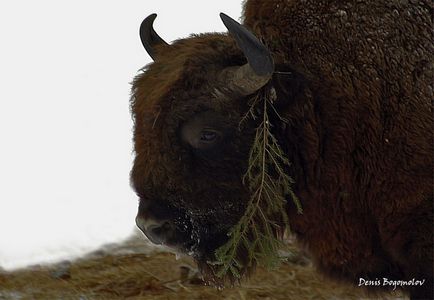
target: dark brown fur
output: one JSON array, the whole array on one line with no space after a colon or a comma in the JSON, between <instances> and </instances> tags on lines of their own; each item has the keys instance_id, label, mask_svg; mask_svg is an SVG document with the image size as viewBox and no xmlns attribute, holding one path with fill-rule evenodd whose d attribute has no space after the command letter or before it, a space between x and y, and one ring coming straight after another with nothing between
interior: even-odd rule
<instances>
[{"instance_id":1,"label":"dark brown fur","mask_svg":"<svg viewBox=\"0 0 434 300\"><path fill-rule=\"evenodd\" d=\"M311 253L319 269L328 275L357 284L360 278L372 280L386 278L397 280L426 279L424 286L407 288L414 299L432 296L433 270L433 119L432 111L433 49L432 40L431 3L422 1L378 1L248 0L245 5L244 22L273 52L277 71L292 73L274 75L271 84L277 89L279 112L290 121L277 134L293 165L291 172L296 181L295 191L301 200L305 214L297 215L292 207L288 207L292 229ZM234 128L248 108L245 100L219 97L214 94L216 76L224 67L245 64L245 59L231 38L225 35L209 34L178 41L170 47L159 49L159 59L134 81L132 109L135 121L134 137L136 157L132 175L132 182L142 201L159 202L157 211L177 218L179 214L186 214L192 219L190 231L206 240L199 248L207 258L224 240L224 233L239 219L248 195L240 180L245 168L254 123L243 133L236 130L230 144L219 159L197 158L179 142L177 128L197 112L211 109L225 115Z\"/></svg>"}]
</instances>

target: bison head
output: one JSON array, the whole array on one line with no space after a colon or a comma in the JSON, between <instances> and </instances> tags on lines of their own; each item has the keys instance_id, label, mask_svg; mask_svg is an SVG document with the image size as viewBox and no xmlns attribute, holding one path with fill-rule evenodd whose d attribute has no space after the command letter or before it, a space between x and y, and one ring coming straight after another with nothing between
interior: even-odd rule
<instances>
[{"instance_id":1,"label":"bison head","mask_svg":"<svg viewBox=\"0 0 434 300\"><path fill-rule=\"evenodd\" d=\"M203 268L208 260L213 260L214 251L227 241L228 230L237 223L242 215L250 195L248 188L241 181L247 167L248 158L256 127L254 119L242 124L242 119L249 109L248 99L269 82L274 69L273 61L267 48L252 34L242 26L225 15L220 16L231 34L210 34L196 35L177 41L170 45L163 41L153 29L154 14L146 18L141 25L140 34L144 47L154 60L133 82L131 109L135 123L134 134L135 160L131 175L132 185L140 199L136 222L138 226L153 243L165 245L193 256Z\"/></svg>"}]
</instances>

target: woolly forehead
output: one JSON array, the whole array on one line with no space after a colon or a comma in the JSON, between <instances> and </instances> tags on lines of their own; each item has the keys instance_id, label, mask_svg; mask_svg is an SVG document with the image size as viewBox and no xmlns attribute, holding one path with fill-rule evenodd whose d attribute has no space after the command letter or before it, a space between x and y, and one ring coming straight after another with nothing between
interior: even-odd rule
<instances>
[{"instance_id":1,"label":"woolly forehead","mask_svg":"<svg viewBox=\"0 0 434 300\"><path fill-rule=\"evenodd\" d=\"M236 106L241 106L243 101L238 101L216 93L216 79L218 75L225 67L243 65L247 61L232 39L225 34L202 34L179 40L167 47L157 48L159 55L156 61L146 66L143 73L138 75L133 82L132 95L132 112L136 122L136 126L146 127L154 129L161 128L168 124L171 129L180 125L173 122L183 122L199 111L212 110L227 114L233 111Z\"/></svg>"}]
</instances>

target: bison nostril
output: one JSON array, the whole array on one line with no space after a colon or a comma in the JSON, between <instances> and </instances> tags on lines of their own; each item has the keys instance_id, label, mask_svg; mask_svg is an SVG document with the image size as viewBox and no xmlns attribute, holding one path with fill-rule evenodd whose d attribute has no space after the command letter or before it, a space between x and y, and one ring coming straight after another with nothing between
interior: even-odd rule
<instances>
[{"instance_id":1,"label":"bison nostril","mask_svg":"<svg viewBox=\"0 0 434 300\"><path fill-rule=\"evenodd\" d=\"M160 225L156 225L150 226L147 230L148 234L151 236L153 241L155 240L159 240L159 243L164 243L165 240L171 235L172 231L172 227L169 222L165 222L164 224Z\"/></svg>"},{"instance_id":2,"label":"bison nostril","mask_svg":"<svg viewBox=\"0 0 434 300\"><path fill-rule=\"evenodd\" d=\"M156 244L167 244L168 239L172 237L175 229L173 224L169 221L163 220L165 221L158 221L151 219L146 219L138 217L136 219L136 224L147 237L150 241Z\"/></svg>"}]
</instances>

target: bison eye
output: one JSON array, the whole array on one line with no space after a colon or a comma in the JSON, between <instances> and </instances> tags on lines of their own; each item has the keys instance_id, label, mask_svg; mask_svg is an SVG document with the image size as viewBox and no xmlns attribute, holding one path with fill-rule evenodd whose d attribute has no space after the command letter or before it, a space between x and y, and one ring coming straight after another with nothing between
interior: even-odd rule
<instances>
[{"instance_id":1,"label":"bison eye","mask_svg":"<svg viewBox=\"0 0 434 300\"><path fill-rule=\"evenodd\" d=\"M209 130L205 130L201 132L200 137L200 141L206 143L211 143L217 141L219 137L219 134L215 131Z\"/></svg>"},{"instance_id":2,"label":"bison eye","mask_svg":"<svg viewBox=\"0 0 434 300\"><path fill-rule=\"evenodd\" d=\"M222 133L217 130L211 129L201 129L195 136L195 137L190 140L190 145L199 150L204 150L211 149L220 144L221 143L219 143L223 136Z\"/></svg>"},{"instance_id":3,"label":"bison eye","mask_svg":"<svg viewBox=\"0 0 434 300\"><path fill-rule=\"evenodd\" d=\"M201 151L205 151L211 154L210 150L219 148L222 144L222 142L228 138L229 134L229 128L227 120L220 115L212 111L199 113L181 125L179 133L182 141L186 144L195 149Z\"/></svg>"}]
</instances>

